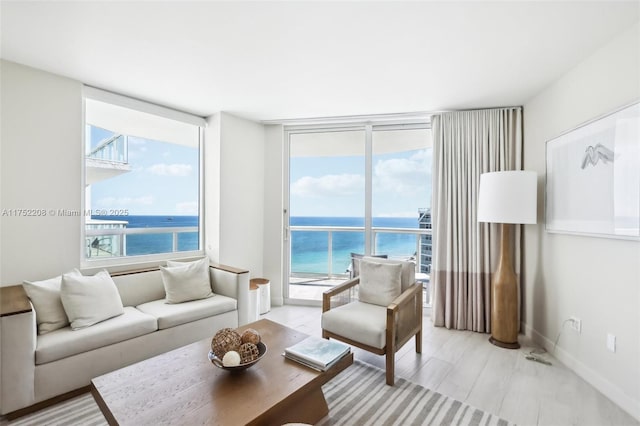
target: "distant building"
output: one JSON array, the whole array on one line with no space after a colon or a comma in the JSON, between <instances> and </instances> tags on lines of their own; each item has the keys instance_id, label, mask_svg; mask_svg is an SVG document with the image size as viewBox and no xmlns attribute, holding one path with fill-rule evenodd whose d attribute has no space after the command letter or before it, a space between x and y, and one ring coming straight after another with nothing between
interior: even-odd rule
<instances>
[{"instance_id":1,"label":"distant building","mask_svg":"<svg viewBox=\"0 0 640 426\"><path fill-rule=\"evenodd\" d=\"M432 261L432 235L421 235L420 240L420 273L430 273ZM419 218L419 228L432 230L431 213L430 208L418 210Z\"/></svg>"}]
</instances>

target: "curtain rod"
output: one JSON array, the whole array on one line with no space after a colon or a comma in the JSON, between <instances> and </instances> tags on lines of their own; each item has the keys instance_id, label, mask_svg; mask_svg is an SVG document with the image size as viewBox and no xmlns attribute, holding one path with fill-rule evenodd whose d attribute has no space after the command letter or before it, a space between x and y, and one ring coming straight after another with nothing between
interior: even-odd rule
<instances>
[{"instance_id":1,"label":"curtain rod","mask_svg":"<svg viewBox=\"0 0 640 426\"><path fill-rule=\"evenodd\" d=\"M292 119L284 119L262 120L260 124L269 125L292 125L335 124L343 124L369 122L375 122L382 123L390 121L402 121L406 120L425 121L429 123L431 116L444 113L484 110L501 109L522 109L522 106L506 106L502 107L470 108L464 109L428 111L404 113L374 114L368 115L331 116L327 117L306 118Z\"/></svg>"}]
</instances>

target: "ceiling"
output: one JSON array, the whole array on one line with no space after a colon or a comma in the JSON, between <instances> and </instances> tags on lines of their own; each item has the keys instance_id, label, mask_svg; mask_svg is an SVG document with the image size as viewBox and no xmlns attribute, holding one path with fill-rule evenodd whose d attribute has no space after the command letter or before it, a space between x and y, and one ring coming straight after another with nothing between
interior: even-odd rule
<instances>
[{"instance_id":1,"label":"ceiling","mask_svg":"<svg viewBox=\"0 0 640 426\"><path fill-rule=\"evenodd\" d=\"M588 1L488 2L484 1L366 2L211 2L146 1L140 2L23 2L1 1L1 57L78 80L97 87L204 116L223 111L254 120L266 120L433 111L486 107L521 105L639 19L640 2Z\"/></svg>"}]
</instances>

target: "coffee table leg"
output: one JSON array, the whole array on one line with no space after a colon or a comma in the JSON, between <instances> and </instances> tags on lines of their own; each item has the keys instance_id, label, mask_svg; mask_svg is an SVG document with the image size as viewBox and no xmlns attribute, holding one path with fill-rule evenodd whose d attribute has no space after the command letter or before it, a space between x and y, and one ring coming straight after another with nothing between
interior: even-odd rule
<instances>
[{"instance_id":1,"label":"coffee table leg","mask_svg":"<svg viewBox=\"0 0 640 426\"><path fill-rule=\"evenodd\" d=\"M328 414L329 411L328 406L321 388L319 388L305 397L303 401L301 401L293 406L288 413L287 417L291 417L286 421L291 422L299 422L311 424L315 424Z\"/></svg>"},{"instance_id":2,"label":"coffee table leg","mask_svg":"<svg viewBox=\"0 0 640 426\"><path fill-rule=\"evenodd\" d=\"M284 403L279 405L250 423L258 425L271 424L300 423L314 424L318 422L327 415L329 411L327 403L321 388L318 388L310 392L299 396L293 396L284 401Z\"/></svg>"}]
</instances>

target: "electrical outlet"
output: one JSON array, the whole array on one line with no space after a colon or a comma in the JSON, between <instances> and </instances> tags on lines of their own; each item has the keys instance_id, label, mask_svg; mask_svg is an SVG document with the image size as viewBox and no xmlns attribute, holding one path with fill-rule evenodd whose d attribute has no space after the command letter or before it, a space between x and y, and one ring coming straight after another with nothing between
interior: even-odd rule
<instances>
[{"instance_id":1,"label":"electrical outlet","mask_svg":"<svg viewBox=\"0 0 640 426\"><path fill-rule=\"evenodd\" d=\"M571 317L570 320L570 327L575 331L578 333L581 333L581 321L580 319L575 317Z\"/></svg>"},{"instance_id":2,"label":"electrical outlet","mask_svg":"<svg viewBox=\"0 0 640 426\"><path fill-rule=\"evenodd\" d=\"M607 336L607 349L611 352L615 353L616 351L616 336L612 334L609 333Z\"/></svg>"}]
</instances>

